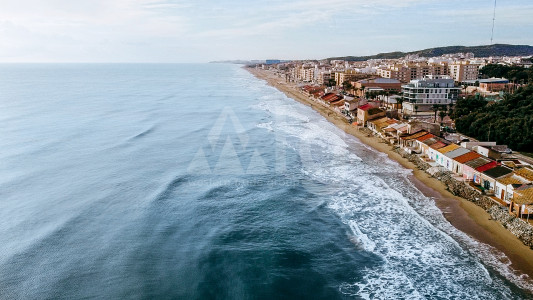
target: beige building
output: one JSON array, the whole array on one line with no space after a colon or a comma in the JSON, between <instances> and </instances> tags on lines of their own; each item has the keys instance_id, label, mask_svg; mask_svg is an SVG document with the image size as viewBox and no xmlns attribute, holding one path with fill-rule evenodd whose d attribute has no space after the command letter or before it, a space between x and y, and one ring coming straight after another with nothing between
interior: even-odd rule
<instances>
[{"instance_id":1,"label":"beige building","mask_svg":"<svg viewBox=\"0 0 533 300\"><path fill-rule=\"evenodd\" d=\"M329 81L330 79L334 79L334 74L333 74L329 71L322 71L324 72L320 72L317 77L318 84L322 85L326 85Z\"/></svg>"},{"instance_id":2,"label":"beige building","mask_svg":"<svg viewBox=\"0 0 533 300\"><path fill-rule=\"evenodd\" d=\"M342 83L346 81L350 82L355 81L362 78L367 77L367 75L357 73L355 70L347 70L345 71L339 71L335 72L334 77L337 86L342 86Z\"/></svg>"},{"instance_id":3,"label":"beige building","mask_svg":"<svg viewBox=\"0 0 533 300\"><path fill-rule=\"evenodd\" d=\"M480 64L473 64L467 61L462 62L457 62L449 65L450 76L453 77L456 82L461 82L467 80L474 80L478 79Z\"/></svg>"},{"instance_id":4,"label":"beige building","mask_svg":"<svg viewBox=\"0 0 533 300\"><path fill-rule=\"evenodd\" d=\"M377 73L380 77L394 79L398 80L402 82L408 82L412 80L422 78L428 75L449 75L449 69L446 63L415 63L413 64L404 64L388 66L389 67L378 68Z\"/></svg>"}]
</instances>

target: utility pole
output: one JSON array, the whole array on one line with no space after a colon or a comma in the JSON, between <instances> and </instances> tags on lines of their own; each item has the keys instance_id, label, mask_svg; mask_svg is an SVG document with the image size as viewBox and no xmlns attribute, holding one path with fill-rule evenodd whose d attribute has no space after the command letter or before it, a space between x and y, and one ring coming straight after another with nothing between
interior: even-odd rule
<instances>
[{"instance_id":1,"label":"utility pole","mask_svg":"<svg viewBox=\"0 0 533 300\"><path fill-rule=\"evenodd\" d=\"M493 19L491 35L491 43L489 44L493 45L493 40L494 32L495 22L496 6L496 1L498 0L495 0L494 3Z\"/></svg>"}]
</instances>

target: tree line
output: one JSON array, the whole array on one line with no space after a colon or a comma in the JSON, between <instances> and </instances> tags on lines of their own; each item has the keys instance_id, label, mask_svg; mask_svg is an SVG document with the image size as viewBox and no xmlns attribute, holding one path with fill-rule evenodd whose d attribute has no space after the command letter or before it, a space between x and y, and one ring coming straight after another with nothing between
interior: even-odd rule
<instances>
[{"instance_id":1,"label":"tree line","mask_svg":"<svg viewBox=\"0 0 533 300\"><path fill-rule=\"evenodd\" d=\"M480 69L479 73L482 78L489 78L493 77L500 78L505 78L509 80L514 83L520 83L522 84L533 83L533 68L528 68L517 66L512 66L496 64L489 64Z\"/></svg>"},{"instance_id":2,"label":"tree line","mask_svg":"<svg viewBox=\"0 0 533 300\"><path fill-rule=\"evenodd\" d=\"M505 94L502 100L497 102L489 102L478 96L471 96L457 101L453 115L457 131L482 141L495 141L499 144L507 144L511 149L520 151L533 152L533 84L528 85L520 88L513 94Z\"/></svg>"}]
</instances>

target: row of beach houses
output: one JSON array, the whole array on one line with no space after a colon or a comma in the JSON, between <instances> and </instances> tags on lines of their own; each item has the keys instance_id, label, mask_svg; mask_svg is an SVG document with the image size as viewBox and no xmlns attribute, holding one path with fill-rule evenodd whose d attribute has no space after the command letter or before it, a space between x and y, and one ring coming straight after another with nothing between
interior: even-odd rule
<instances>
[{"instance_id":1,"label":"row of beach houses","mask_svg":"<svg viewBox=\"0 0 533 300\"><path fill-rule=\"evenodd\" d=\"M414 120L404 121L388 117L386 109L394 111L397 107L385 107L380 103L361 98L339 94L317 86L306 85L300 87L300 91L314 101L350 117L354 125L367 127L377 136L382 138L392 145L397 145L408 154L417 154L419 158L432 166L434 172L441 171L450 171L456 180L464 182L477 191L488 196L500 205L508 207L510 213L522 218L533 218L533 167L525 162L512 158L506 158L511 151L505 145L498 145L494 142L474 142L467 140L458 140L452 141L440 137L440 124Z\"/></svg>"},{"instance_id":2,"label":"row of beach houses","mask_svg":"<svg viewBox=\"0 0 533 300\"><path fill-rule=\"evenodd\" d=\"M408 154L417 154L419 158L432 166L434 172L441 170L451 172L456 180L463 181L481 193L489 196L496 202L509 208L509 212L519 217L529 219L531 214L533 218L533 167L527 163L514 158L506 158L511 151L505 145L498 145L494 142L475 142L465 141L456 143L440 137L430 130L423 129L423 124L404 123L394 119L384 117L367 121L366 126L378 136L399 147Z\"/></svg>"}]
</instances>

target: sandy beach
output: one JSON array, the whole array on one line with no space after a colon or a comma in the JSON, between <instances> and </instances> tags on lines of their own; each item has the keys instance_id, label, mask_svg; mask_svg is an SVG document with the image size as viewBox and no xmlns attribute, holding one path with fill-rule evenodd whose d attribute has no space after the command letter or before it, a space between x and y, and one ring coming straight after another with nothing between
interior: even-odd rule
<instances>
[{"instance_id":1,"label":"sandy beach","mask_svg":"<svg viewBox=\"0 0 533 300\"><path fill-rule=\"evenodd\" d=\"M289 97L309 106L345 132L352 135L367 145L381 152L385 153L392 159L396 161L406 168L413 170L412 181L426 196L434 198L437 205L447 220L455 227L479 241L490 245L502 251L511 261L513 269L521 273L526 274L533 279L533 250L526 246L515 236L496 221L492 220L489 214L480 207L462 198L455 196L448 191L443 183L421 170L417 169L415 165L394 151L391 146L374 137L367 135L348 123L345 118L327 107L315 102L298 91L295 85L288 83L282 78L277 77L271 72L258 69L245 68L258 78L266 81L272 86L283 92Z\"/></svg>"}]
</instances>

